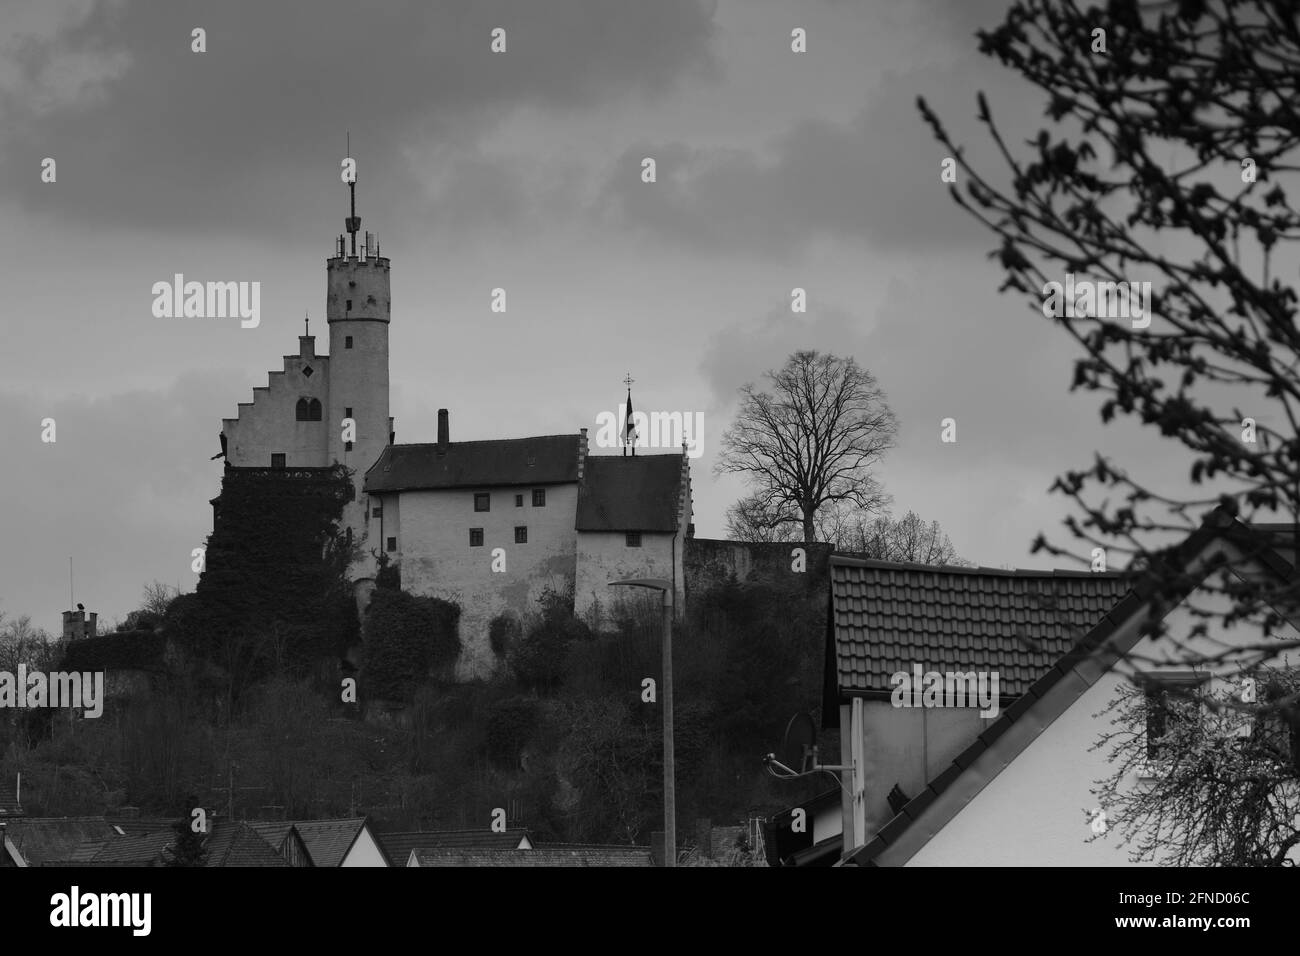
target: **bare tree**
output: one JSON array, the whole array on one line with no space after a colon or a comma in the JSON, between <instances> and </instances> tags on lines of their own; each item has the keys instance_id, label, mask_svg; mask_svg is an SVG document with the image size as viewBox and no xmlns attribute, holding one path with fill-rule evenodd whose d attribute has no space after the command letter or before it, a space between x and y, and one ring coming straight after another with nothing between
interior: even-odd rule
<instances>
[{"instance_id":1,"label":"bare tree","mask_svg":"<svg viewBox=\"0 0 1300 956\"><path fill-rule=\"evenodd\" d=\"M1253 522L1287 522L1294 551L1300 538L1300 328L1296 321L1297 289L1282 278L1294 275L1300 219L1284 187L1300 166L1300 24L1295 3L1266 0L1211 0L1080 8L1068 0L1020 0L996 29L978 32L981 52L998 59L1043 91L1047 116L1059 128L1027 140L1028 156L1014 155L981 93L978 113L1009 173L995 178L976 170L922 98L919 110L959 169L952 198L996 235L1003 287L1029 296L1032 311L1061 328L1081 349L1071 386L1101 393L1103 422L1125 414L1181 443L1188 453L1188 490L1160 489L1103 457L1058 479L1054 487L1082 512L1065 523L1083 546L1077 554L1038 537L1033 548L1087 562L1095 546L1116 566L1124 555L1147 570L1162 595L1176 595L1189 584L1176 562L1160 562L1159 550L1198 525L1212 505ZM1251 621L1268 637L1287 629L1282 609L1296 605L1295 585L1254 574L1247 585L1223 592L1230 609L1209 612L1221 622ZM1205 618L1180 639L1192 665L1191 642L1207 633Z\"/></svg>"},{"instance_id":2,"label":"bare tree","mask_svg":"<svg viewBox=\"0 0 1300 956\"><path fill-rule=\"evenodd\" d=\"M1131 860L1177 866L1283 866L1300 840L1300 723L1292 705L1300 693L1300 670L1267 668L1258 672L1263 684L1251 683L1250 705L1242 704L1242 685L1223 685L1203 693L1181 690L1153 681L1144 686L1122 683L1107 708L1114 729L1103 733L1093 748L1108 751L1113 771L1093 792L1099 805L1083 810L1101 819L1091 839L1115 839L1128 850ZM1128 782L1139 773L1146 783L1135 787Z\"/></svg>"},{"instance_id":3,"label":"bare tree","mask_svg":"<svg viewBox=\"0 0 1300 956\"><path fill-rule=\"evenodd\" d=\"M766 372L772 390L760 392L750 383L741 389L741 406L733 423L723 435L715 472L744 474L756 488L744 509L743 519L751 528L762 525L769 534L786 527L800 529L804 543L817 539L817 516L829 506L850 505L865 511L879 510L889 499L870 471L894 445L898 424L876 379L851 358L844 359L814 351L800 351L791 356L782 369Z\"/></svg>"},{"instance_id":4,"label":"bare tree","mask_svg":"<svg viewBox=\"0 0 1300 956\"><path fill-rule=\"evenodd\" d=\"M973 564L958 556L955 548L936 520L927 524L914 512L910 511L902 518L897 520L888 515L861 517L847 523L836 543L838 549L880 560L934 565L969 566Z\"/></svg>"}]
</instances>

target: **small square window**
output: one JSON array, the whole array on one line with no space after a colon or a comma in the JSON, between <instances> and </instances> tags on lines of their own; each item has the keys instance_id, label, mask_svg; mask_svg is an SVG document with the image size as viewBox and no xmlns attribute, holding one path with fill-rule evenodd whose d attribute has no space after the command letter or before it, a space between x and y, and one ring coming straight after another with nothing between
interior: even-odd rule
<instances>
[{"instance_id":1,"label":"small square window","mask_svg":"<svg viewBox=\"0 0 1300 956\"><path fill-rule=\"evenodd\" d=\"M373 518L377 518L382 517L383 510L382 505L377 505L372 508L371 515Z\"/></svg>"},{"instance_id":2,"label":"small square window","mask_svg":"<svg viewBox=\"0 0 1300 956\"><path fill-rule=\"evenodd\" d=\"M386 550L390 552L395 552L397 549L397 539L394 535L387 538L387 545Z\"/></svg>"},{"instance_id":3,"label":"small square window","mask_svg":"<svg viewBox=\"0 0 1300 956\"><path fill-rule=\"evenodd\" d=\"M532 494L532 505L535 507L544 507L546 502L545 493L545 488L541 489L533 489Z\"/></svg>"},{"instance_id":4,"label":"small square window","mask_svg":"<svg viewBox=\"0 0 1300 956\"><path fill-rule=\"evenodd\" d=\"M347 298L346 303L346 310L350 312L352 308L352 300Z\"/></svg>"},{"instance_id":5,"label":"small square window","mask_svg":"<svg viewBox=\"0 0 1300 956\"><path fill-rule=\"evenodd\" d=\"M642 537L641 532L637 531L626 532L626 547L642 547Z\"/></svg>"},{"instance_id":6,"label":"small square window","mask_svg":"<svg viewBox=\"0 0 1300 956\"><path fill-rule=\"evenodd\" d=\"M345 407L345 418L353 418L353 411L352 407Z\"/></svg>"},{"instance_id":7,"label":"small square window","mask_svg":"<svg viewBox=\"0 0 1300 956\"><path fill-rule=\"evenodd\" d=\"M515 503L516 507L522 507L524 502L523 501L523 494L515 494Z\"/></svg>"},{"instance_id":8,"label":"small square window","mask_svg":"<svg viewBox=\"0 0 1300 956\"><path fill-rule=\"evenodd\" d=\"M353 349L353 336L345 336L345 349Z\"/></svg>"},{"instance_id":9,"label":"small square window","mask_svg":"<svg viewBox=\"0 0 1300 956\"><path fill-rule=\"evenodd\" d=\"M305 366L302 373L305 377L310 378L314 373L314 369L310 366Z\"/></svg>"},{"instance_id":10,"label":"small square window","mask_svg":"<svg viewBox=\"0 0 1300 956\"><path fill-rule=\"evenodd\" d=\"M470 547L480 547L484 545L484 528L470 528Z\"/></svg>"},{"instance_id":11,"label":"small square window","mask_svg":"<svg viewBox=\"0 0 1300 956\"><path fill-rule=\"evenodd\" d=\"M474 512L486 512L490 511L490 493L474 493Z\"/></svg>"},{"instance_id":12,"label":"small square window","mask_svg":"<svg viewBox=\"0 0 1300 956\"><path fill-rule=\"evenodd\" d=\"M282 469L286 467L286 455L283 453L273 453L271 456L271 467L274 468Z\"/></svg>"},{"instance_id":13,"label":"small square window","mask_svg":"<svg viewBox=\"0 0 1300 956\"><path fill-rule=\"evenodd\" d=\"M349 452L353 450L353 442L345 442L345 451Z\"/></svg>"},{"instance_id":14,"label":"small square window","mask_svg":"<svg viewBox=\"0 0 1300 956\"><path fill-rule=\"evenodd\" d=\"M526 526L515 526L515 543L520 544L527 543L528 538Z\"/></svg>"}]
</instances>

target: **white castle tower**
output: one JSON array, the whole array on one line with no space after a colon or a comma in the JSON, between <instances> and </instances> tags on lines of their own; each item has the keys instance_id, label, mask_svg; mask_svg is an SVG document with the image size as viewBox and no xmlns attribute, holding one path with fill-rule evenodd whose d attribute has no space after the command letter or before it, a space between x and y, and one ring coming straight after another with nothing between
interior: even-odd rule
<instances>
[{"instance_id":1,"label":"white castle tower","mask_svg":"<svg viewBox=\"0 0 1300 956\"><path fill-rule=\"evenodd\" d=\"M349 184L351 214L347 220L347 238L339 235L334 256L327 263L327 289L326 312L329 331L331 365L326 419L329 424L328 463L340 462L354 471L355 498L344 511L345 522L359 539L366 526L364 476L393 438L393 423L389 413L390 260L379 255L379 246L373 234L365 233L365 244L358 251L357 238L361 220L355 213L355 176ZM353 423L353 440L345 441L345 419Z\"/></svg>"},{"instance_id":2,"label":"white castle tower","mask_svg":"<svg viewBox=\"0 0 1300 956\"><path fill-rule=\"evenodd\" d=\"M268 372L268 385L254 388L254 401L240 404L237 418L223 420L222 451L228 467L266 469L327 468L339 462L353 471L354 496L343 511L343 521L362 548L363 564L368 562L366 499L362 489L365 473L393 439L393 424L389 412L389 381L390 261L380 256L374 234L366 233L358 249L359 218L355 213L355 180L350 183L350 214L345 235L336 237L334 255L327 260L326 318L329 329L329 355L316 355L314 335L299 335L299 354L283 356L283 370Z\"/></svg>"}]
</instances>

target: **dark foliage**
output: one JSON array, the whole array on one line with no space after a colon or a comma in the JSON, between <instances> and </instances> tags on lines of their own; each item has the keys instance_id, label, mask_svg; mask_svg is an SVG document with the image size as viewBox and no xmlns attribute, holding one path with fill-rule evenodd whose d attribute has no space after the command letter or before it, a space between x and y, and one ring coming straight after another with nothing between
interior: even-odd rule
<instances>
[{"instance_id":1,"label":"dark foliage","mask_svg":"<svg viewBox=\"0 0 1300 956\"><path fill-rule=\"evenodd\" d=\"M166 640L162 635L150 630L116 632L101 636L70 642L67 646L62 665L63 669L73 671L98 671L132 669L156 671L162 668Z\"/></svg>"},{"instance_id":2,"label":"dark foliage","mask_svg":"<svg viewBox=\"0 0 1300 956\"><path fill-rule=\"evenodd\" d=\"M499 658L503 659L507 658L512 647L517 643L523 629L517 617L510 614L500 614L491 620L489 626L489 640L492 651Z\"/></svg>"},{"instance_id":3,"label":"dark foliage","mask_svg":"<svg viewBox=\"0 0 1300 956\"><path fill-rule=\"evenodd\" d=\"M194 822L192 812L196 805L194 798L190 797L185 802L181 816L173 827L177 838L171 848L171 854L165 865L172 867L201 867L205 864L206 852L204 848L206 834L193 831Z\"/></svg>"},{"instance_id":4,"label":"dark foliage","mask_svg":"<svg viewBox=\"0 0 1300 956\"><path fill-rule=\"evenodd\" d=\"M172 601L160 629L194 652L240 675L240 686L279 665L299 670L323 657L338 656L356 637L356 613L345 577L351 546L338 527L343 507L353 492L346 468L277 474L261 469L227 469L218 503L217 519L207 547L206 566L195 592Z\"/></svg>"},{"instance_id":5,"label":"dark foliage","mask_svg":"<svg viewBox=\"0 0 1300 956\"><path fill-rule=\"evenodd\" d=\"M533 738L541 718L541 705L537 698L523 697L512 697L495 702L489 712L486 731L486 745L488 756L502 766L512 767L517 765L521 751Z\"/></svg>"},{"instance_id":6,"label":"dark foliage","mask_svg":"<svg viewBox=\"0 0 1300 956\"><path fill-rule=\"evenodd\" d=\"M461 648L458 630L460 609L456 604L436 598L412 596L406 592L376 589L369 606L364 626L362 681L368 695L385 700L410 702L418 685L424 682L431 670L447 667L455 662Z\"/></svg>"}]
</instances>

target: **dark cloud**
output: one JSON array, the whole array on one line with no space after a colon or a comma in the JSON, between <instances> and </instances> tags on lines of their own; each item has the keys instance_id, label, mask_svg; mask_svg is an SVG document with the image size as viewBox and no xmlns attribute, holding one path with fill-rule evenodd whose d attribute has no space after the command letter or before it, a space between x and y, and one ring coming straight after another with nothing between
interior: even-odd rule
<instances>
[{"instance_id":1,"label":"dark cloud","mask_svg":"<svg viewBox=\"0 0 1300 956\"><path fill-rule=\"evenodd\" d=\"M677 142L640 142L626 149L609 170L599 201L601 211L619 223L663 238L729 254L786 255L810 239L858 239L878 249L914 253L966 245L979 234L967 215L956 210L940 177L945 151L922 120L916 105L918 93L961 117L974 114L973 63L965 63L962 71L928 71L885 76L861 113L844 123L818 118L803 120L772 142L765 154L734 148L698 148ZM1024 93L1007 91L1001 101L1014 116L1025 116ZM657 160L657 183L641 182L641 162L645 156ZM1005 86L1006 78L987 69L980 75Z\"/></svg>"},{"instance_id":2,"label":"dark cloud","mask_svg":"<svg viewBox=\"0 0 1300 956\"><path fill-rule=\"evenodd\" d=\"M377 5L344 0L283 3L231 0L221 3L99 3L86 18L47 37L6 45L0 111L8 134L0 144L0 179L9 198L64 216L128 227L260 233L286 231L284 208L311 208L323 184L337 183L346 130L351 130L361 186L382 181L387 203L408 205L432 155L425 143L454 141L460 151L520 106L567 111L630 95L663 96L684 76L714 73L709 5L691 0L549 0L545 2L389 0ZM39 182L40 160L49 155L59 162L57 189ZM508 53L496 56L489 51L490 30L499 26L507 30ZM207 53L191 53L190 32L197 25L207 30Z\"/></svg>"}]
</instances>

